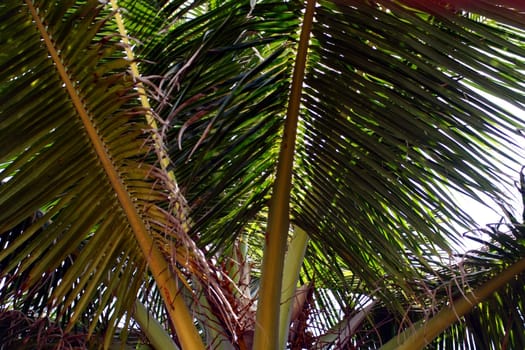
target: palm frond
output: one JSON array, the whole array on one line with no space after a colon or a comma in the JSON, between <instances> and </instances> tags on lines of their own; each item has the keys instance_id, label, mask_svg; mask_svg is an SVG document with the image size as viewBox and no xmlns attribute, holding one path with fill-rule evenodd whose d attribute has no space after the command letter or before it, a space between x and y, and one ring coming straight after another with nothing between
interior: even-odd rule
<instances>
[{"instance_id":1,"label":"palm frond","mask_svg":"<svg viewBox=\"0 0 525 350\"><path fill-rule=\"evenodd\" d=\"M109 8L95 1L55 8L53 2L23 3L10 1L2 4L1 19L2 51L14 55L2 55L0 127L2 131L0 163L5 164L1 173L0 229L4 248L0 255L4 303L47 314L64 322L68 330L80 321L88 325L90 335L99 324L107 330L106 345L126 311L130 311L146 274L146 261L149 257L141 252L140 239L135 239L137 227L147 228L155 240L162 244L179 239L174 217L157 204L167 202L169 196L164 177L147 161L152 145L132 81L127 71L130 63L124 58L118 35L113 30L112 13ZM40 218L28 222L26 218L33 216L38 210L44 211ZM23 227L18 224L25 220L29 224Z\"/></svg>"},{"instance_id":2,"label":"palm frond","mask_svg":"<svg viewBox=\"0 0 525 350\"><path fill-rule=\"evenodd\" d=\"M71 1L60 7L53 1L21 2L9 0L0 4L0 262L1 304L27 312L48 315L69 330L82 322L88 333L105 332L106 347L124 316L128 325L137 296L167 329L173 328L170 301L157 277L165 275L182 306L194 312L183 322L215 344L249 343L260 272L271 194L292 79L303 10L303 2L173 1L121 0L120 5L128 37L118 30L113 9L98 1ZM297 346L351 346L376 348L410 323L424 320L454 297L484 282L522 252L520 226L515 219L509 226L512 236L489 231L493 240L485 251L470 255L460 267L437 260L443 251L450 253L449 241L459 240L456 225L472 226L468 212L454 201L449 188L480 200L481 192L500 204L506 198L497 186L510 183L498 169L521 160L515 139L524 126L523 119L504 108L494 96L524 110L525 37L521 14L508 0L498 5L484 1L446 4L414 0L394 1L322 0L316 6L301 95L290 211L291 222L308 233L310 240L299 282L309 293L302 304L304 312L293 319L294 333L289 341ZM517 331L522 321L522 291L507 288L437 340L436 347L447 348L462 341L466 349L487 340L475 327L486 327L507 344L518 346L523 340ZM142 75L130 74L125 49L132 48ZM250 284L241 286L234 264L249 266ZM139 85L145 86L153 109L139 105ZM238 253L240 239L249 243L250 258ZM455 267L466 268L464 275L453 274ZM156 123L147 123L145 116L155 114ZM348 327L359 319L359 329Z\"/></svg>"},{"instance_id":3,"label":"palm frond","mask_svg":"<svg viewBox=\"0 0 525 350\"><path fill-rule=\"evenodd\" d=\"M369 292L388 279L394 283L417 279L428 270L427 254L436 255L448 246L447 241L457 239L454 224L473 225L469 217L454 201L445 186L477 198L480 193L492 193L495 200L501 195L494 184L501 182L497 157L515 158L514 151L499 145L499 140L507 140L522 127L522 121L481 92L489 92L523 108L522 84L523 52L521 29L512 26L511 15L505 25L487 18L445 9L431 11L422 5L411 7L392 2L325 1L318 5L303 95L303 108L296 161L292 209L295 222L311 234L313 245L323 246L323 251L337 256L343 266L367 283ZM291 77L292 52L300 16L295 3L280 5L278 14L271 10L278 5L262 2L251 13L248 7L227 4L179 26L175 25L165 41L147 51L147 57L166 73L160 84L168 100L159 99L158 114L170 125L167 136L175 172L193 209L194 231L201 247L222 246L248 226L266 205L275 164L276 138L287 102L285 98ZM287 43L282 53L272 54L268 51L280 46ZM405 293L415 293L412 285L404 284ZM395 300L386 287L385 298ZM491 157L486 153L490 148L498 155Z\"/></svg>"},{"instance_id":4,"label":"palm frond","mask_svg":"<svg viewBox=\"0 0 525 350\"><path fill-rule=\"evenodd\" d=\"M431 349L495 349L520 348L523 343L523 277L524 248L523 243L523 224L518 222L513 216L508 224L495 224L479 230L483 236L467 236L483 245L479 248L457 256L451 264L434 267L434 271L418 281L417 287L429 288L426 293L419 293L421 298L405 305L405 314L401 318L385 304L379 304L368 312L368 319L349 341L363 348L377 348L387 340L391 340L381 349L406 348L414 348L414 344L408 346L403 340L412 327L423 330L431 327L430 323L444 311L448 312L453 319L441 335L434 339L428 335L419 338ZM467 313L459 309L450 311L450 305L459 305L458 301L467 298L464 302L474 309ZM507 284L492 283L498 279L506 278L510 269L517 271ZM496 290L493 286L487 293L488 285L499 286ZM513 268L520 265L520 271Z\"/></svg>"},{"instance_id":5,"label":"palm frond","mask_svg":"<svg viewBox=\"0 0 525 350\"><path fill-rule=\"evenodd\" d=\"M157 112L167 126L166 131L170 154L178 181L192 208L192 217L195 221L194 232L199 233L199 244L204 247L212 241L217 247L223 242L231 242L251 218L266 205L277 152L278 135L285 110L292 51L288 50L289 33L297 27L298 9L297 4L269 3L258 4L251 13L249 7L233 2L225 2L220 7L194 19L172 28L164 40L154 46L145 48L146 59L155 64L143 71L145 76L163 76L162 81L157 82L164 95L159 97Z\"/></svg>"},{"instance_id":6,"label":"palm frond","mask_svg":"<svg viewBox=\"0 0 525 350\"><path fill-rule=\"evenodd\" d=\"M519 107L523 107L523 47L509 42L498 27L458 15L446 17L426 14L388 2L379 4L347 1L337 5L327 1L317 6L311 53L312 60L305 84L304 97L303 142L298 158L295 215L299 224L312 228L312 237L335 249L359 275L372 284L386 273L400 282L411 269L407 254L423 257L419 246L426 241L446 249L446 240L455 237L442 230L437 218L441 217L468 224L468 216L449 196L444 187L454 188L475 198L482 192L498 194L494 184L501 182L496 159L487 156L487 149L511 159L515 153L497 144L494 140L507 140L522 124L520 117L509 113L473 87L483 86L496 96L511 100ZM497 55L505 48L514 53ZM443 223L453 232L450 222Z\"/></svg>"}]
</instances>

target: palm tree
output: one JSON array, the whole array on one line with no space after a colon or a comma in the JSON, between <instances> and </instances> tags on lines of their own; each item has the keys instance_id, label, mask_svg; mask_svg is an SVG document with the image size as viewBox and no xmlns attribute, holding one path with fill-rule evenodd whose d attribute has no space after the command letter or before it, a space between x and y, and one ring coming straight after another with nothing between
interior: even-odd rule
<instances>
[{"instance_id":1,"label":"palm tree","mask_svg":"<svg viewBox=\"0 0 525 350\"><path fill-rule=\"evenodd\" d=\"M458 265L445 263L440 257L451 255L450 241L460 241L457 225L473 225L467 213L450 197L451 188L481 201L482 192L498 203L505 201L497 184L510 183L497 169L520 158L512 143L524 122L493 99L497 97L523 110L525 60L523 6L509 1L492 2L362 1L343 0L298 2L176 1L55 1L5 0L0 5L0 196L0 283L6 344L46 347L24 339L42 318L61 334L82 336L94 347L114 347L116 336L124 342L133 334L144 334L155 348L216 349L334 348L421 347L434 339L436 348L475 348L475 342L493 335L489 348L524 347L525 341L519 330L523 325L522 231L516 219L510 222L511 236L494 231L488 250L474 254ZM23 315L28 326L12 323ZM490 295L489 303L473 308Z\"/></svg>"}]
</instances>

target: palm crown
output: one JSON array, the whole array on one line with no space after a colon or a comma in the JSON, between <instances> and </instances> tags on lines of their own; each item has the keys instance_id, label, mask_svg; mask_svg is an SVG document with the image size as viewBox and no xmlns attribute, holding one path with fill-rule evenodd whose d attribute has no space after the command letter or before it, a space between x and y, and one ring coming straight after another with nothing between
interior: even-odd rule
<instances>
[{"instance_id":1,"label":"palm crown","mask_svg":"<svg viewBox=\"0 0 525 350\"><path fill-rule=\"evenodd\" d=\"M500 225L490 229L487 248L450 265L439 258L452 254L448 242L458 240L457 224L473 225L467 214L451 197L451 188L478 199L481 192L501 202L498 185L506 181L497 169L520 158L513 144L524 122L493 100L495 96L523 109L524 36L520 7L512 2L435 4L421 1L311 1L303 2L171 1L70 1L59 6L53 1L6 1L0 5L0 166L1 298L5 316L15 309L33 317L46 316L67 332L84 332L96 346L110 347L117 329L124 340L139 327L155 347L212 348L293 348L370 348L423 346L434 338L436 346L446 348L459 344L471 349L494 338L490 348L523 347L523 289L517 277L523 269L523 229L510 213L509 234ZM446 331L431 322L448 313L465 318ZM10 341L17 345L17 327L9 326ZM485 296L493 298L471 311ZM500 284L492 285L494 276L500 276ZM160 328L147 320L158 319Z\"/></svg>"}]
</instances>

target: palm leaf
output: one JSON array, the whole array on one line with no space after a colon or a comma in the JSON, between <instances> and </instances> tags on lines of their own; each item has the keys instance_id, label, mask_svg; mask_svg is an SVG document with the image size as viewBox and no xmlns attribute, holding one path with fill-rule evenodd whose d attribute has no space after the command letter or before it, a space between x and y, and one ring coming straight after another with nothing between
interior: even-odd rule
<instances>
[{"instance_id":1,"label":"palm leaf","mask_svg":"<svg viewBox=\"0 0 525 350\"><path fill-rule=\"evenodd\" d=\"M237 319L247 301L234 298L235 279L213 262L227 262L239 238L248 240L255 260L251 270L256 293L263 246L267 240L265 225L303 15L303 3L263 1L252 6L234 1L121 1L121 11L142 76L128 74L130 62L124 58L122 32L117 29L112 10L95 2L73 2L58 9L52 2L37 2L39 12L29 15L29 3L18 5L14 0L0 5L0 229L3 248L0 254L4 300L8 304L16 299L21 308L48 311L71 326L81 318L93 333L96 326L106 329L106 344L125 311L130 311L137 294L168 328L172 326L163 304L172 300L151 279L168 271L172 290L185 286L178 300L192 306L202 334L217 334L232 342L255 327L251 311ZM311 237L300 282L332 290L314 291L307 304L327 308L318 316L329 328L341 325L338 311L344 305L344 322L362 313L361 296L375 297L396 323L413 300L423 301L435 282L430 277L444 265L427 258L448 249L448 239L457 240L455 224L471 225L467 212L458 209L446 186L478 199L481 191L495 199L501 195L495 184L505 182L498 170L501 157L513 161L520 156L502 142L513 143L511 136L524 126L518 116L513 115L485 94L485 91L523 108L523 26L515 9L482 2L463 5L466 12L417 1L321 1L316 5L305 71L307 75L296 97L301 100L291 193L291 220ZM143 117L152 112L140 106L135 88L145 86L157 117L158 130ZM181 337L180 323L194 327L190 317L179 323L175 332ZM34 28L40 17L43 26Z\"/></svg>"},{"instance_id":2,"label":"palm leaf","mask_svg":"<svg viewBox=\"0 0 525 350\"><path fill-rule=\"evenodd\" d=\"M521 85L509 73L524 63L514 57L495 71L499 83L481 79L473 68L486 67L484 56L468 57L464 47L465 39L492 60L499 47L515 53L522 51L519 46L509 45L507 35L501 28L458 17L452 21L449 13L433 15L392 4L389 12L379 6L345 2L345 6L333 6L328 2L318 6L314 45L311 49L312 68L305 89L304 103L307 108L301 138L305 144L297 162L296 215L304 227L316 227L311 234L339 249L338 253L359 272L369 283L388 273L400 276L398 254L406 254L406 245L421 257L418 247L425 236L433 236L433 241L445 247L445 239L437 240L438 226L428 226L437 211L448 218L457 214L456 207L442 205L450 200L442 185L448 185L476 196L475 191L493 187L486 171L493 179L497 176L484 152L493 139L507 133L493 123L500 118L509 123L509 131L515 131L518 120L463 83L467 81L521 103L521 96L512 91ZM181 85L171 91L169 114L164 100L158 112L176 128L171 134L171 155L177 165L175 170L194 209L192 216L198 223L195 230L203 247L212 241L219 245L232 238L265 202L261 200L271 184L262 180L255 182L234 182L244 180L250 169L257 169L248 179L272 173L273 161L261 163L252 157L255 152L273 160L275 147L268 141L268 134L263 134L264 144L252 135L261 125L252 120L265 120L265 113L253 117L252 111L265 110L266 103L246 109L250 114L235 114L249 98L240 100L240 91L252 74L274 62L258 61L262 68L247 68L245 75L237 72L253 61L252 46L262 52L274 40L283 40L273 34L283 26L274 24L271 10L264 4L255 7L253 15L264 14L267 25L258 31L259 40L249 40L241 35L246 28L234 21L241 14L249 12L247 8L225 5L229 11L216 11L174 29L168 39L151 52L150 57ZM260 195L242 196L253 183ZM197 36L199 26L208 25L206 35ZM448 58L443 52L459 51L457 59ZM346 194L345 202L333 199L334 193ZM285 105L275 105L275 113L284 113ZM385 264L384 255L376 254L378 245L390 261ZM230 125L255 126L245 129L227 128ZM464 30L459 24L468 25L479 33ZM393 204L402 211L388 215ZM478 41L478 37L491 37L491 43ZM328 222L319 227L319 217L326 217ZM332 89L335 81L346 89ZM373 243L365 243L361 237L371 237ZM411 270L408 257L403 271ZM250 20L242 17L243 26L249 26ZM459 220L467 223L467 217L460 213ZM478 170L480 162L484 167L483 176ZM416 201L421 204L419 210L411 205ZM352 188L356 193L349 196L347 188ZM400 43L398 34L407 32ZM355 203L363 203L364 207L355 207ZM354 170L347 164L358 164ZM297 24L295 19L287 30ZM338 38L339 31L347 36Z\"/></svg>"},{"instance_id":3,"label":"palm leaf","mask_svg":"<svg viewBox=\"0 0 525 350\"><path fill-rule=\"evenodd\" d=\"M7 232L7 241L0 260L9 262L3 271L3 284L21 283L4 296L30 306L37 287L44 287L40 281L55 277L40 301L39 309L66 321L68 330L85 315L91 332L101 320L107 329L106 346L125 311L130 311L146 272L146 262L154 269L156 259L160 264L154 276L171 275L166 261L154 240L164 245L175 240L177 228L171 223L175 219L158 204L167 200L169 193L165 178L147 162L151 144L143 114L133 91L133 81L126 71L130 65L119 48L119 36L108 36L114 27L109 9L96 1L70 5L55 11L53 3L22 4L12 1L2 5L2 51L15 53L8 48L17 42L22 43L15 55L2 55L2 94L1 125L3 138L0 163L7 164L2 171L0 232ZM45 208L44 216L16 234L9 235L11 229L41 208ZM164 290L179 300L170 278L172 286ZM26 192L29 187L38 190Z\"/></svg>"},{"instance_id":4,"label":"palm leaf","mask_svg":"<svg viewBox=\"0 0 525 350\"><path fill-rule=\"evenodd\" d=\"M519 44L520 30L478 17L444 10L427 12L394 3L326 2L317 5L302 102L304 108L299 127L299 140L292 197L293 219L329 252L336 255L373 290L385 275L399 283L421 277L413 258L425 266L424 255L438 253L438 247L448 249L447 239L456 239L453 222L471 225L468 215L455 204L445 187L453 188L476 198L482 192L500 195L494 184L501 182L496 159L487 155L487 148L513 161L515 154L496 140L506 140L522 126L522 121L479 92L484 90L523 107L522 87L523 47ZM173 30L169 41L157 46L150 58L165 68L169 78L177 76L180 86L166 90L169 102L164 101L158 113L174 128L168 136L171 157L177 165L175 170L192 207L200 244L209 248L212 241L219 246L231 241L266 203L270 182L264 180L274 172L275 143L267 133L254 134L264 125L280 125L287 100L275 100L270 115L266 114L268 102L256 100L258 84L246 84L254 72L264 74L276 66L291 79L291 67L281 66L295 62L275 58L269 54L258 60L253 59L253 52L263 53L285 39L294 44L296 36L277 37L273 34L287 24L286 32L292 33L298 24L298 12L279 11L294 20L275 22L270 3L262 3L253 9L256 24L243 16L240 26L236 21L239 16L249 12L248 8L225 4L227 10L217 11ZM259 88L269 96L282 96L281 85L264 85ZM207 24L206 35L195 35L190 29ZM257 41L241 35L249 28L258 34ZM409 295L416 292L406 283L403 288ZM445 231L441 229L442 218L448 218ZM397 301L385 288L385 298ZM243 109L247 100L251 107ZM289 55L289 49L279 55Z\"/></svg>"},{"instance_id":5,"label":"palm leaf","mask_svg":"<svg viewBox=\"0 0 525 350\"><path fill-rule=\"evenodd\" d=\"M507 31L493 22L444 13L427 13L389 2L382 5L346 1L341 3L322 2L317 8L307 79L303 93L304 113L300 128L293 207L295 217L317 239L337 248L349 263L362 262L354 269L368 271L372 265L378 268L365 278L370 282L383 274L385 265L391 273L399 268L398 253L408 247L418 255L418 247L425 236L444 248L446 241L435 220L436 213L468 224L468 215L458 210L443 186L449 186L475 197L479 191L491 192L500 176L495 169L497 161L487 156L486 151L489 147L509 158L514 154L494 143L521 125L520 120L471 87L483 88L522 107L524 98L516 89L522 89L519 67L523 67L522 47L518 45L519 30ZM191 66L185 68L180 88L171 92L172 115L160 110L174 128L171 138L171 155L177 165L176 171L192 206L203 246L212 240L219 244L241 230L242 220L249 219L265 202L260 201L270 184L263 180L240 183L253 168L249 181L259 174L266 177L273 172L274 161L261 162L254 154L273 160L275 145L264 132L254 136L263 122L268 125L285 111L284 100L276 100L268 123L267 102L240 96L246 75L220 68L226 65L240 69L254 61L251 46L262 52L271 40L284 40L274 35L286 24L288 33L298 24L292 12L280 11L281 16L290 14L290 24L283 20L276 24L271 6L264 3L255 7L253 15L265 16L266 24L254 23L260 40L248 40L240 35L249 29L233 22L224 23L248 12L248 8L234 7L207 25L214 28L199 37L186 30L204 22L204 17L174 29L170 38L150 54L160 66L172 67L172 75L191 61ZM282 65L283 60L258 61L267 72L272 72L266 65ZM489 69L493 78L481 76L475 69ZM246 113L237 113L246 101L253 103ZM260 195L242 196L252 185ZM383 255L378 255L375 247L380 247ZM215 206L218 197L226 199ZM181 136L178 131L182 125L185 129ZM243 18L245 27L252 22ZM281 87L264 85L264 89ZM230 88L234 93L222 95ZM177 150L181 138L182 151ZM379 261L370 263L375 255Z\"/></svg>"}]
</instances>

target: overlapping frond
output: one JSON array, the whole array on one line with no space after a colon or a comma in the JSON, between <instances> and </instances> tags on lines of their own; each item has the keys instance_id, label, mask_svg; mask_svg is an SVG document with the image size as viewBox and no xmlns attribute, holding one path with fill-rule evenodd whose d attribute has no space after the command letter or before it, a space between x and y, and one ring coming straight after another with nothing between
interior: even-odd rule
<instances>
[{"instance_id":1,"label":"overlapping frond","mask_svg":"<svg viewBox=\"0 0 525 350\"><path fill-rule=\"evenodd\" d=\"M146 268L156 253L166 265L159 268L189 287L178 294L191 308L202 335L213 344L243 342L253 327L253 296L257 290L270 196L289 96L303 9L303 2L173 1L121 0L121 11L141 76L132 75L111 7L98 1L72 1L57 7L54 1L6 1L0 5L0 241L1 295L3 304L28 312L47 313L71 327L81 320L90 333L101 324L109 336L138 296L170 328L165 299ZM335 1L319 1L315 8L298 129L290 219L311 237L300 281L309 296L302 301L305 313L293 319L294 331L289 340L295 344L347 344L334 330L342 330L360 346L376 347L395 334L407 315L413 322L424 318L454 297L444 265L429 258L449 249L447 239L457 239L455 224L470 224L468 213L455 203L445 186L479 199L481 191L497 201L502 157L511 163L519 158L512 144L524 121L501 106L494 96L524 109L525 35L518 10L483 1L458 3L456 7L422 1ZM521 317L521 290L509 289L440 339L440 346L465 341L470 348L483 334L465 330L476 321L513 344L522 344L512 319ZM491 270L511 252L520 251L515 241L474 257ZM137 81L145 87L153 107L157 128L146 122L144 108L139 105ZM241 286L236 265L250 268L251 284ZM251 260L239 253L239 237L250 245ZM502 315L512 301L508 319L489 320L490 312ZM322 334L298 333L310 321ZM168 151L170 162L159 162L159 149ZM495 240L504 245L508 236L497 235ZM474 286L477 271L466 274ZM351 324L358 324L362 333L351 332Z\"/></svg>"},{"instance_id":2,"label":"overlapping frond","mask_svg":"<svg viewBox=\"0 0 525 350\"><path fill-rule=\"evenodd\" d=\"M524 306L525 290L523 286L525 276L523 272L513 277L510 283L495 291L493 295L484 302L478 305L472 312L465 315L461 322L455 324L435 340L434 344L437 349L444 349L461 348L456 345L461 343L464 349L481 348L493 349L520 348L525 342L523 332L525 305ZM480 248L467 253L463 258L462 267L470 276L467 280L468 285L466 289L475 288L487 279L496 276L510 266L525 259L525 250L524 241L525 233L523 219L519 220L509 213L508 222L490 225L479 231L481 236L476 235L468 237L482 244ZM525 199L525 178L521 173L521 197Z\"/></svg>"},{"instance_id":3,"label":"overlapping frond","mask_svg":"<svg viewBox=\"0 0 525 350\"><path fill-rule=\"evenodd\" d=\"M163 207L169 200L165 177L147 160L152 148L152 139L140 106L118 32L114 31L112 9L97 1L63 4L57 8L54 1L27 2L7 1L0 5L1 84L0 129L2 134L0 149L1 174L0 201L1 279L3 305L18 308L34 314L46 314L63 321L69 330L81 321L91 334L99 324L107 331L107 342L126 311L130 311L146 275L146 261L151 259L141 248L136 230L147 232L146 238L156 240L151 248L180 240L176 219ZM174 254L176 249L160 248Z\"/></svg>"},{"instance_id":4,"label":"overlapping frond","mask_svg":"<svg viewBox=\"0 0 525 350\"><path fill-rule=\"evenodd\" d=\"M513 161L517 156L496 141L509 139L523 123L520 117L506 111L480 90L508 100L522 109L524 104L523 89L524 47L517 42L509 41L507 33L490 21L485 22L457 14L438 15L425 13L390 2L369 3L357 1L325 2L318 4L313 32L310 68L305 82L303 140L298 158L295 212L298 222L309 228L314 239L324 242L346 260L349 266L371 284L386 274L400 283L413 267L408 255L423 256L419 246L428 242L446 248L448 222L439 222L441 218L468 223L468 217L443 188L447 186L476 197L476 191L497 194L493 186L502 180L497 170L499 162L487 155L487 150ZM523 35L518 29L512 35Z\"/></svg>"},{"instance_id":5,"label":"overlapping frond","mask_svg":"<svg viewBox=\"0 0 525 350\"><path fill-rule=\"evenodd\" d=\"M253 9L237 2L225 2L218 8L171 29L162 42L145 48L145 59L155 64L150 67L145 66L144 74L157 83L160 88L156 110L160 118L167 124L164 128L174 169L180 185L192 207L192 217L196 223L194 231L199 233L201 247L212 242L218 247L223 242L231 242L243 228L266 204L271 183L277 150L279 132L286 107L292 52L288 47L298 23L297 4L271 2L259 4ZM159 72L162 80L154 79Z\"/></svg>"},{"instance_id":6,"label":"overlapping frond","mask_svg":"<svg viewBox=\"0 0 525 350\"><path fill-rule=\"evenodd\" d=\"M454 202L444 185L475 197L481 192L498 194L494 184L501 182L496 159L487 154L487 149L512 160L515 155L496 140L508 140L523 123L483 92L511 101L518 108L523 108L523 60L522 31L514 26L514 11L503 15L505 25L476 15L410 3L411 8L397 2L325 1L318 5L309 55L308 73L303 92L303 109L296 162L293 196L293 219L311 235L315 254L334 256L330 261L366 281L369 293L384 283L401 283L408 294L417 290L403 281L419 278L431 269L424 257L446 247L455 221L470 224L468 216ZM166 131L175 170L192 207L192 217L197 223L194 229L201 245L209 247L232 241L239 232L254 231L246 226L266 205L276 157L274 133L278 132L286 105L292 66L288 47L294 48L299 15L293 4L261 3L252 9L227 3L179 26L174 25L165 41L146 49L148 60L159 66L151 67L150 75L160 66L164 73L159 85L164 96L158 95L158 114L169 126ZM324 277L320 269L313 278L326 279L327 286L333 276ZM271 54L284 43L288 43L281 53ZM487 4L484 14L498 12Z\"/></svg>"},{"instance_id":7,"label":"overlapping frond","mask_svg":"<svg viewBox=\"0 0 525 350\"><path fill-rule=\"evenodd\" d=\"M406 299L398 285L394 284L390 286L399 300L406 300L403 314L399 314L371 293L356 294L362 298L368 296L368 304L354 306L346 310L340 305L354 305L334 302L339 300L338 294L333 293L339 289L333 287L329 289L332 296L328 302L331 317L323 325L331 324L330 320L341 320L340 324L355 324L351 332L343 332L339 324L335 323L316 340L315 346L337 346L343 342L356 347L369 349L376 348L393 349L402 344L406 333L414 329L423 329L445 310L467 296L467 302L472 311L461 315L456 314L457 318L436 339L428 338L424 343L433 349L492 349L521 348L523 344L523 271L510 275L510 284L492 283L503 276L517 264L523 265L524 254L523 237L523 224L510 213L507 223L492 224L469 235L467 238L478 243L481 247L456 256L448 263L437 260L433 264L433 269L422 275L420 279L409 282L415 290L419 290L417 299ZM490 284L490 294L483 291ZM485 298L479 303L473 299L481 297ZM423 271L417 260L412 262ZM521 190L523 197L523 177L522 173ZM358 319L359 312L367 316ZM354 291L359 291L359 287L354 287Z\"/></svg>"}]
</instances>

